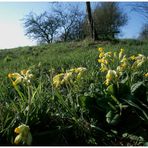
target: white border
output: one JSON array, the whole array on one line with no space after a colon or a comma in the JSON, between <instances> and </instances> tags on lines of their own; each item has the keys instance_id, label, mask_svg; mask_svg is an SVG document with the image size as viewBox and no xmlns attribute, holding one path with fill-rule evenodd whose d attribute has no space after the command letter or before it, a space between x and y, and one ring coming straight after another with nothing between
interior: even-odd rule
<instances>
[{"instance_id":1,"label":"white border","mask_svg":"<svg viewBox=\"0 0 148 148\"><path fill-rule=\"evenodd\" d=\"M0 2L84 2L88 1L93 2L110 2L108 1L115 2L148 2L148 0L0 0Z\"/></svg>"}]
</instances>

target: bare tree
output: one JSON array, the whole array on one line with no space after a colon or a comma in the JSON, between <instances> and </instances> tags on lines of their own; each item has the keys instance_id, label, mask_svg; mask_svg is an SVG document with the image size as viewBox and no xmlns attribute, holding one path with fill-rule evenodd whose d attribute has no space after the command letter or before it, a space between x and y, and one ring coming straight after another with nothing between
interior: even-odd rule
<instances>
[{"instance_id":1,"label":"bare tree","mask_svg":"<svg viewBox=\"0 0 148 148\"><path fill-rule=\"evenodd\" d=\"M61 34L60 36L61 40L66 41L72 40L80 38L81 26L83 19L83 14L80 9L78 5L71 4L73 5L68 4L65 6L64 7L64 3L56 4L55 3L54 14L58 19L60 24L60 30Z\"/></svg>"},{"instance_id":2,"label":"bare tree","mask_svg":"<svg viewBox=\"0 0 148 148\"><path fill-rule=\"evenodd\" d=\"M26 33L27 36L35 40L36 40L41 43L43 42L44 43L52 43L55 35L56 35L58 27L59 27L58 19L55 17L50 15L49 16L46 12L38 16L35 14L31 13L28 15L23 19L24 23L24 25Z\"/></svg>"},{"instance_id":3,"label":"bare tree","mask_svg":"<svg viewBox=\"0 0 148 148\"><path fill-rule=\"evenodd\" d=\"M97 36L94 24L92 14L90 2L86 2L86 10L88 18L88 24L89 22L91 36L93 40L97 40Z\"/></svg>"}]
</instances>

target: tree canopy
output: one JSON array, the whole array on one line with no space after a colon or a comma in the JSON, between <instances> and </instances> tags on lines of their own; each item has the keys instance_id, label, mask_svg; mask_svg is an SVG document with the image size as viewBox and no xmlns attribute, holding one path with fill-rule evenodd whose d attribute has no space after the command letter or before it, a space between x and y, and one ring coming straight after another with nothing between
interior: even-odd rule
<instances>
[{"instance_id":1,"label":"tree canopy","mask_svg":"<svg viewBox=\"0 0 148 148\"><path fill-rule=\"evenodd\" d=\"M122 11L117 2L104 2L98 3L97 7L92 9L90 3L91 2L86 2L86 10L88 10L84 13L80 8L80 5L72 5L74 4L64 6L63 2L60 6L59 3L54 3L54 7L50 13L45 12L39 15L37 15L33 13L31 13L24 18L24 26L26 33L27 36L33 39L38 41L40 43L51 43L54 41L64 41L81 40L88 36L91 36L92 38L105 40L106 39L114 39L120 32L120 28L127 23L127 15Z\"/></svg>"}]
</instances>

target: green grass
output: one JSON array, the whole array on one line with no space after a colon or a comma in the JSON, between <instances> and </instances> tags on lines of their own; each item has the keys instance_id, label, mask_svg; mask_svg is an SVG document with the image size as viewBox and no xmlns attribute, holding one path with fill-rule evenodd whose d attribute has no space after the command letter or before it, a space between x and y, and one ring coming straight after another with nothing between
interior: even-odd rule
<instances>
[{"instance_id":1,"label":"green grass","mask_svg":"<svg viewBox=\"0 0 148 148\"><path fill-rule=\"evenodd\" d=\"M14 129L19 125L26 122L26 117L29 117L26 124L30 127L33 138L33 145L142 145L148 140L148 136L146 132L148 123L147 116L147 111L148 102L144 102L140 105L132 100L128 99L136 96L122 92L119 96L115 96L117 101L107 93L102 83L104 80L101 73L99 71L99 65L97 61L98 57L98 47L102 47L107 51L118 51L122 48L124 48L127 55L136 55L140 53L148 57L148 42L139 42L134 40L130 41L124 40L117 44L93 42L89 41L75 42L63 43L59 43L29 47L20 47L20 48L4 50L0 51L0 82L1 80L0 89L0 137L2 145L7 145L12 144L16 135L14 133ZM64 86L60 89L54 89L52 82L52 77L57 74L76 67L86 67L87 70L82 79L74 85ZM18 87L19 93L14 89L8 76L8 73L19 72L24 69L31 69L34 75L31 87L29 85L30 95L27 90L27 87L22 85ZM106 123L106 115L110 110L112 114L118 115L119 106L118 102L129 107L124 109L119 123L110 126L110 120ZM142 74L147 72L147 64L144 64L141 70ZM113 112L110 106L108 106L109 102L114 106L116 112ZM145 82L144 86L139 84L139 88L148 89ZM126 84L122 84L122 87L127 87L127 81ZM29 97L31 101L30 106L28 104ZM140 79L136 79L136 83L140 81ZM121 136L127 132L127 136ZM141 135L142 139L141 141L138 139ZM27 109L29 107L29 116ZM23 93L24 97L19 94ZM127 98L127 102L123 100ZM122 88L122 91L127 89Z\"/></svg>"}]
</instances>

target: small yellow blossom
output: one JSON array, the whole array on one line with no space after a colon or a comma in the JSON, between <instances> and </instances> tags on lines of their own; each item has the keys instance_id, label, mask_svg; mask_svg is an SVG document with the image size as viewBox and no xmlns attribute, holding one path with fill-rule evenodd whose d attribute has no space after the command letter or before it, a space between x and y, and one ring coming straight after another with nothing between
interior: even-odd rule
<instances>
[{"instance_id":1,"label":"small yellow blossom","mask_svg":"<svg viewBox=\"0 0 148 148\"><path fill-rule=\"evenodd\" d=\"M128 58L127 60L126 55L124 55L120 62L123 63L128 63Z\"/></svg>"},{"instance_id":2,"label":"small yellow blossom","mask_svg":"<svg viewBox=\"0 0 148 148\"><path fill-rule=\"evenodd\" d=\"M122 52L124 52L124 49L122 48L119 50Z\"/></svg>"},{"instance_id":3,"label":"small yellow blossom","mask_svg":"<svg viewBox=\"0 0 148 148\"><path fill-rule=\"evenodd\" d=\"M121 66L117 66L116 70L118 71L116 72L122 72L123 70L122 66L120 65Z\"/></svg>"},{"instance_id":4,"label":"small yellow blossom","mask_svg":"<svg viewBox=\"0 0 148 148\"><path fill-rule=\"evenodd\" d=\"M133 55L131 56L130 57L131 60L135 60L137 58Z\"/></svg>"},{"instance_id":5,"label":"small yellow blossom","mask_svg":"<svg viewBox=\"0 0 148 148\"><path fill-rule=\"evenodd\" d=\"M112 56L112 52L106 52L104 55L104 57L111 57Z\"/></svg>"},{"instance_id":6,"label":"small yellow blossom","mask_svg":"<svg viewBox=\"0 0 148 148\"><path fill-rule=\"evenodd\" d=\"M86 71L86 68L82 67L79 67L75 69L75 73L78 73Z\"/></svg>"},{"instance_id":7,"label":"small yellow blossom","mask_svg":"<svg viewBox=\"0 0 148 148\"><path fill-rule=\"evenodd\" d=\"M22 142L28 145L31 145L32 141L32 136L30 132L29 126L28 126L24 124L21 125L16 128L15 128L14 132L18 134L15 139L14 142L16 144L20 144L18 143Z\"/></svg>"},{"instance_id":8,"label":"small yellow blossom","mask_svg":"<svg viewBox=\"0 0 148 148\"><path fill-rule=\"evenodd\" d=\"M108 70L108 72L106 76L106 79L112 80L113 79L117 76L116 71L114 70Z\"/></svg>"},{"instance_id":9,"label":"small yellow blossom","mask_svg":"<svg viewBox=\"0 0 148 148\"><path fill-rule=\"evenodd\" d=\"M77 77L75 78L80 79L81 78L83 74L87 69L83 67L80 67L76 69Z\"/></svg>"},{"instance_id":10,"label":"small yellow blossom","mask_svg":"<svg viewBox=\"0 0 148 148\"><path fill-rule=\"evenodd\" d=\"M104 48L100 47L98 49L99 52L103 52L104 50Z\"/></svg>"},{"instance_id":11,"label":"small yellow blossom","mask_svg":"<svg viewBox=\"0 0 148 148\"><path fill-rule=\"evenodd\" d=\"M98 59L98 62L101 63L108 64L108 60L107 62L106 58L105 58Z\"/></svg>"},{"instance_id":12,"label":"small yellow blossom","mask_svg":"<svg viewBox=\"0 0 148 148\"><path fill-rule=\"evenodd\" d=\"M30 74L30 70L23 70L22 69L21 74L23 77L24 81L29 82L30 84L30 80L33 76L34 75Z\"/></svg>"},{"instance_id":13,"label":"small yellow blossom","mask_svg":"<svg viewBox=\"0 0 148 148\"><path fill-rule=\"evenodd\" d=\"M64 76L64 73L61 73L53 77L53 85L56 87L58 87L63 83L62 80Z\"/></svg>"},{"instance_id":14,"label":"small yellow blossom","mask_svg":"<svg viewBox=\"0 0 148 148\"><path fill-rule=\"evenodd\" d=\"M9 78L13 78L17 79L21 77L23 77L18 73L9 73L8 76Z\"/></svg>"},{"instance_id":15,"label":"small yellow blossom","mask_svg":"<svg viewBox=\"0 0 148 148\"><path fill-rule=\"evenodd\" d=\"M75 68L73 68L67 71L68 72L75 72Z\"/></svg>"},{"instance_id":16,"label":"small yellow blossom","mask_svg":"<svg viewBox=\"0 0 148 148\"><path fill-rule=\"evenodd\" d=\"M108 79L105 80L105 85L108 86L110 82L110 80Z\"/></svg>"},{"instance_id":17,"label":"small yellow blossom","mask_svg":"<svg viewBox=\"0 0 148 148\"><path fill-rule=\"evenodd\" d=\"M104 56L104 52L102 52L99 54L99 58L105 57Z\"/></svg>"},{"instance_id":18,"label":"small yellow blossom","mask_svg":"<svg viewBox=\"0 0 148 148\"><path fill-rule=\"evenodd\" d=\"M67 82L68 81L69 81L73 74L72 72L66 72L64 75L63 81Z\"/></svg>"},{"instance_id":19,"label":"small yellow blossom","mask_svg":"<svg viewBox=\"0 0 148 148\"><path fill-rule=\"evenodd\" d=\"M19 73L10 73L8 74L8 78L10 78L11 79L14 86L15 86L21 82L22 82L23 78ZM12 80L15 79L14 81Z\"/></svg>"},{"instance_id":20,"label":"small yellow blossom","mask_svg":"<svg viewBox=\"0 0 148 148\"><path fill-rule=\"evenodd\" d=\"M23 82L25 82L30 83L30 79L34 76L28 72L30 72L30 70L23 70L22 69L21 74L17 73L10 73L8 74L8 78L10 78L11 79L14 86L15 86L20 83Z\"/></svg>"},{"instance_id":21,"label":"small yellow blossom","mask_svg":"<svg viewBox=\"0 0 148 148\"><path fill-rule=\"evenodd\" d=\"M121 59L123 55L124 51L124 49L120 49L119 55L119 59Z\"/></svg>"},{"instance_id":22,"label":"small yellow blossom","mask_svg":"<svg viewBox=\"0 0 148 148\"><path fill-rule=\"evenodd\" d=\"M106 76L105 84L108 85L109 85L110 81L115 80L116 80L117 76L117 74L115 70L108 70L108 72Z\"/></svg>"},{"instance_id":23,"label":"small yellow blossom","mask_svg":"<svg viewBox=\"0 0 148 148\"><path fill-rule=\"evenodd\" d=\"M18 134L20 135L17 135L14 141L14 144L18 145L22 140L22 134Z\"/></svg>"},{"instance_id":24,"label":"small yellow blossom","mask_svg":"<svg viewBox=\"0 0 148 148\"><path fill-rule=\"evenodd\" d=\"M29 71L29 70L24 69L24 70L21 71L21 75L25 75L30 72Z\"/></svg>"},{"instance_id":25,"label":"small yellow blossom","mask_svg":"<svg viewBox=\"0 0 148 148\"><path fill-rule=\"evenodd\" d=\"M101 63L101 66L100 71L103 72L108 71L108 67L103 63Z\"/></svg>"},{"instance_id":26,"label":"small yellow blossom","mask_svg":"<svg viewBox=\"0 0 148 148\"><path fill-rule=\"evenodd\" d=\"M144 55L140 54L139 53L137 57L135 57L135 61L132 66L133 70L135 68L137 68L141 67L146 60L147 59Z\"/></svg>"},{"instance_id":27,"label":"small yellow blossom","mask_svg":"<svg viewBox=\"0 0 148 148\"><path fill-rule=\"evenodd\" d=\"M20 128L16 127L18 128L15 128L14 132L16 133L20 133Z\"/></svg>"},{"instance_id":28,"label":"small yellow blossom","mask_svg":"<svg viewBox=\"0 0 148 148\"><path fill-rule=\"evenodd\" d=\"M145 77L147 78L148 77L148 73L144 74Z\"/></svg>"}]
</instances>

